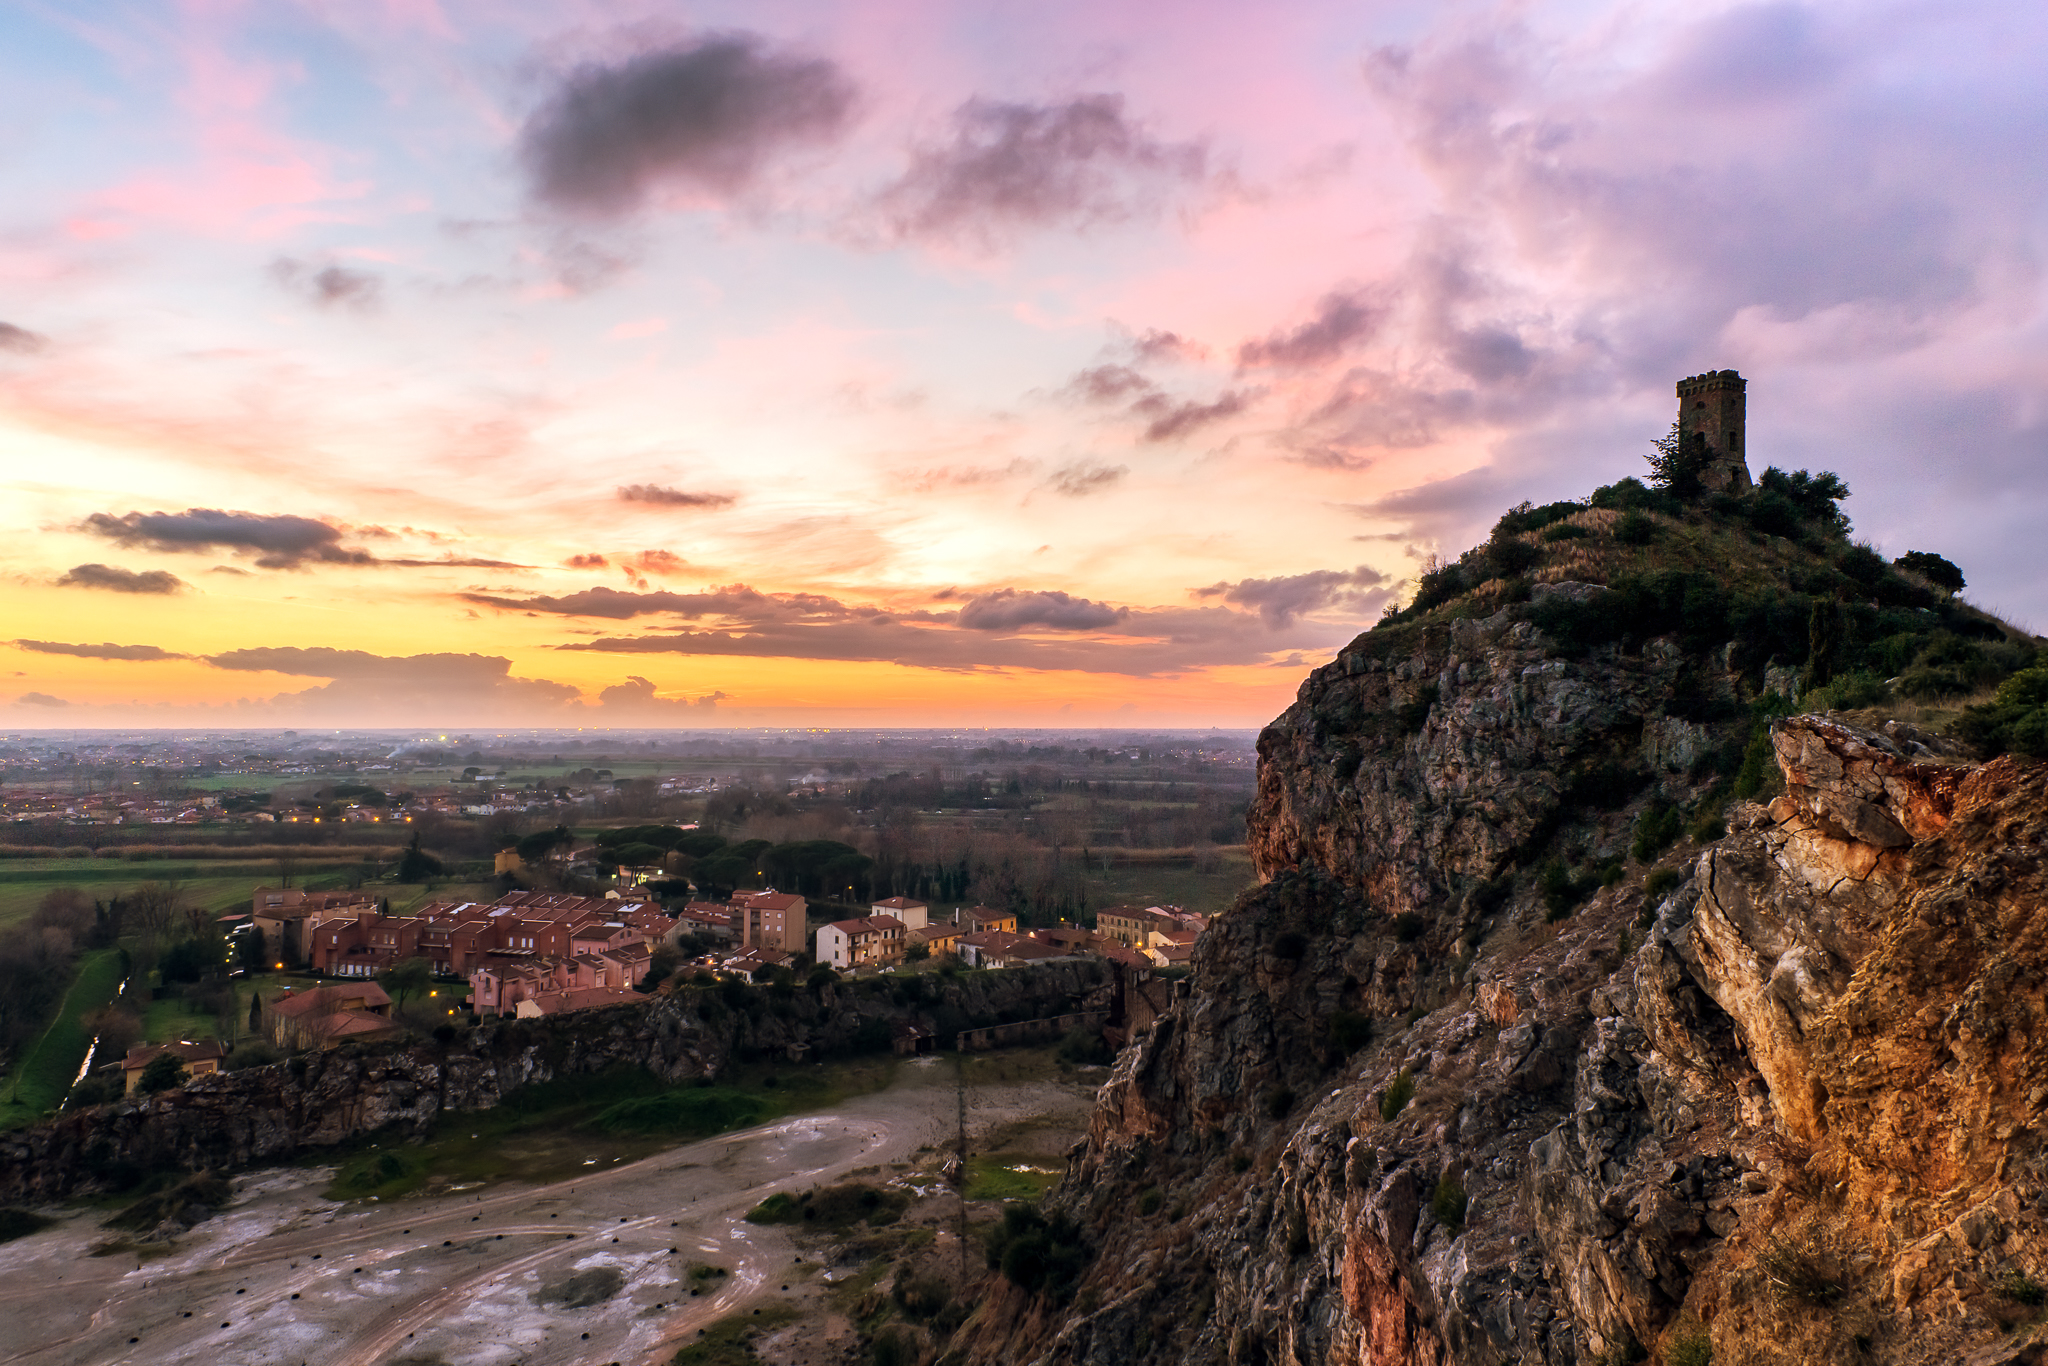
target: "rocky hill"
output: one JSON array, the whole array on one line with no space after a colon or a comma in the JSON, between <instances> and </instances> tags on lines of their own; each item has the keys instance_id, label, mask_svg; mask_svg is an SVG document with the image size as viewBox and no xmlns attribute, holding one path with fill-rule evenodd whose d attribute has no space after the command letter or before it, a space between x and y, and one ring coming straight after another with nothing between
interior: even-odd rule
<instances>
[{"instance_id":1,"label":"rocky hill","mask_svg":"<svg viewBox=\"0 0 2048 1366\"><path fill-rule=\"evenodd\" d=\"M1839 480L1768 472L1752 494L1679 501L1629 480L1577 502L1510 511L1487 544L1425 575L1414 601L1315 671L1265 736L1250 838L1264 882L1204 935L1190 985L1168 1013L1124 1050L1046 1216L1078 1280L1013 1268L954 1346L984 1362L1454 1363L2033 1362L2048 1360L2048 1142L2048 764L2048 672L2038 642L1960 603L1939 556L1882 557L1848 539Z\"/></svg>"}]
</instances>

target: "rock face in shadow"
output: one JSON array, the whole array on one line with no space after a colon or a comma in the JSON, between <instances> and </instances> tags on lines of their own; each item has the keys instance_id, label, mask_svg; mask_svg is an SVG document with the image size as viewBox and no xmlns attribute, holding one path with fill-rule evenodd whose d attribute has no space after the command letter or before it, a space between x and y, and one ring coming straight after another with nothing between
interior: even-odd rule
<instances>
[{"instance_id":1,"label":"rock face in shadow","mask_svg":"<svg viewBox=\"0 0 2048 1366\"><path fill-rule=\"evenodd\" d=\"M455 1044L357 1046L304 1054L271 1066L204 1076L172 1091L59 1117L29 1130L0 1135L0 1199L42 1201L102 1188L128 1171L230 1169L330 1146L384 1128L422 1136L443 1112L488 1109L524 1085L629 1065L672 1081L717 1075L734 1058L791 1056L792 1047L827 1055L887 1042L893 1021L912 1020L949 1036L960 1029L1064 1013L1108 994L1099 964L1062 961L1000 973L980 973L932 986L882 979L807 989L754 988L728 1001L719 991L684 991L626 1005L541 1019L486 1024Z\"/></svg>"},{"instance_id":2,"label":"rock face in shadow","mask_svg":"<svg viewBox=\"0 0 2048 1366\"><path fill-rule=\"evenodd\" d=\"M2014 1275L2048 1276L2048 1005L2048 765L1926 763L1889 738L1814 716L1781 719L1769 731L1784 795L1731 808L1725 836L1681 848L1683 881L1653 902L1627 880L1553 921L1530 878L1489 906L1472 896L1546 829L1612 849L1638 809L1571 814L1571 771L1624 741L1668 752L1673 728L1643 713L1684 683L1680 663L1655 656L1549 667L1540 644L1477 623L1395 667L1347 656L1315 677L1267 737L1253 843L1268 880L1210 928L1175 1005L1122 1053L1052 1205L1085 1227L1094 1262L1071 1303L995 1295L966 1335L968 1358L987 1363L1601 1364L1710 1342L1716 1362L2020 1362L2038 1357ZM1353 758L1365 706L1399 717L1433 683L1436 698Z\"/></svg>"}]
</instances>

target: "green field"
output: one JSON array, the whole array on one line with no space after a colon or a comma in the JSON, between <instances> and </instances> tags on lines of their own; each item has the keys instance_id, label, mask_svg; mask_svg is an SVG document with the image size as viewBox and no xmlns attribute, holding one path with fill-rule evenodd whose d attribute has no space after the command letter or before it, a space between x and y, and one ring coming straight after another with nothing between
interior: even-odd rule
<instances>
[{"instance_id":1,"label":"green field","mask_svg":"<svg viewBox=\"0 0 2048 1366\"><path fill-rule=\"evenodd\" d=\"M1190 857L1160 857L1165 851L1116 851L1108 854L1109 870L1102 870L1102 854L1098 852L1085 879L1090 907L1096 909L1119 904L1173 905L1204 914L1214 914L1229 908L1238 895L1256 883L1248 850L1241 846L1217 847L1213 872L1197 872Z\"/></svg>"},{"instance_id":2,"label":"green field","mask_svg":"<svg viewBox=\"0 0 2048 1366\"><path fill-rule=\"evenodd\" d=\"M0 1129L24 1125L60 1105L85 1058L91 1041L80 1022L82 1016L113 1001L122 981L122 954L116 949L91 951L81 956L78 971L49 1029L25 1058L15 1075L6 1078L6 1092L0 1096Z\"/></svg>"},{"instance_id":3,"label":"green field","mask_svg":"<svg viewBox=\"0 0 2048 1366\"><path fill-rule=\"evenodd\" d=\"M190 902L218 914L248 910L255 887L278 884L279 874L276 859L237 861L86 859L24 859L0 863L0 929L27 919L48 892L59 887L75 887L96 900L122 895L143 882L177 883ZM430 890L427 884L395 884L372 881L365 889L390 901L394 913L405 913L431 900L484 900L499 892L497 883L440 883ZM361 868L359 854L339 854L330 861L302 860L294 870L294 883L314 891L342 889L350 873Z\"/></svg>"}]
</instances>

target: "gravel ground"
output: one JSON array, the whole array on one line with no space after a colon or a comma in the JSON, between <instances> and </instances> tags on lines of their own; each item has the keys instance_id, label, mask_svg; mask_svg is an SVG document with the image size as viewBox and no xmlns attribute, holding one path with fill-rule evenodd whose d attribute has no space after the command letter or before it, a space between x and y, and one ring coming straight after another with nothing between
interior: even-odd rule
<instances>
[{"instance_id":1,"label":"gravel ground","mask_svg":"<svg viewBox=\"0 0 2048 1366\"><path fill-rule=\"evenodd\" d=\"M665 1362L704 1325L757 1301L785 1297L812 1309L821 1294L786 1235L740 1219L770 1189L827 1183L858 1169L911 1160L920 1147L947 1145L956 1126L951 1070L922 1060L902 1068L891 1088L813 1115L722 1136L548 1186L510 1185L382 1204L336 1204L319 1196L331 1173L301 1169L259 1172L235 1181L235 1203L159 1256L90 1255L109 1236L96 1213L72 1213L54 1228L0 1247L0 1312L6 1360L36 1366L103 1366L110 1363L202 1363L206 1366L489 1366ZM970 1128L983 1134L1043 1118L1058 1127L1082 1124L1092 1094L1087 1084L1036 1081L976 1087ZM543 1291L577 1274L607 1269L617 1273L617 1292L586 1308L538 1302ZM730 1270L693 1298L686 1273L699 1263ZM585 1277L608 1289L611 1276Z\"/></svg>"}]
</instances>

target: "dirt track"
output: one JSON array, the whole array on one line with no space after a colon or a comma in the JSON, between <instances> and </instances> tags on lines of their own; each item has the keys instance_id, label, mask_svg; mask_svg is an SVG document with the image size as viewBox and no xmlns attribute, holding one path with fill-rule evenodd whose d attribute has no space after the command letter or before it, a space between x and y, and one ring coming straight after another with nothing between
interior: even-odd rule
<instances>
[{"instance_id":1,"label":"dirt track","mask_svg":"<svg viewBox=\"0 0 2048 1366\"><path fill-rule=\"evenodd\" d=\"M237 1181L235 1205L187 1234L168 1257L89 1256L89 1246L109 1236L91 1215L0 1247L0 1310L6 1360L42 1366L188 1362L217 1366L365 1366L410 1360L473 1366L664 1362L701 1327L762 1295L800 1289L809 1278L785 1236L739 1219L770 1187L827 1182L860 1167L905 1160L922 1145L946 1143L953 1127L953 1092L929 1067L905 1067L894 1086L823 1113L729 1134L549 1186L495 1186L476 1193L343 1206L319 1198L325 1174L300 1170L260 1173ZM1070 1084L977 1087L974 1104L976 1127L1086 1106L1086 1093ZM536 1292L574 1273L602 1267L617 1269L625 1286L607 1302L581 1309L536 1305ZM732 1274L693 1299L685 1281L697 1262L727 1267Z\"/></svg>"}]
</instances>

